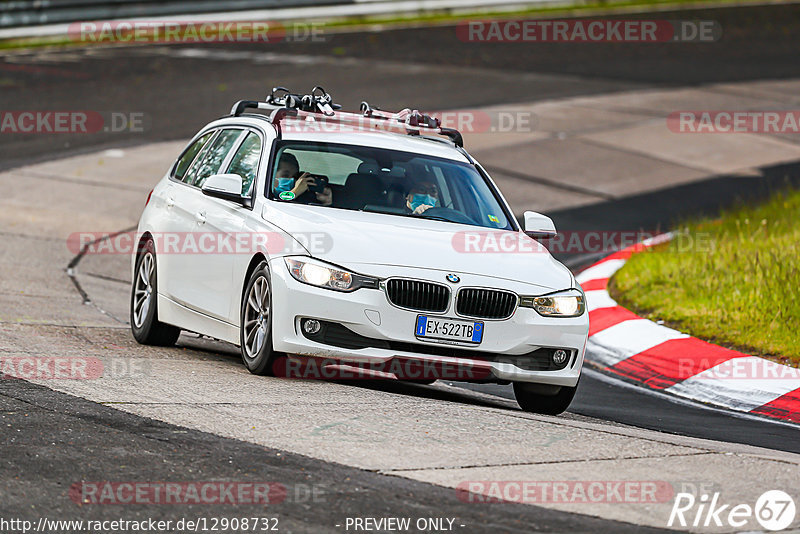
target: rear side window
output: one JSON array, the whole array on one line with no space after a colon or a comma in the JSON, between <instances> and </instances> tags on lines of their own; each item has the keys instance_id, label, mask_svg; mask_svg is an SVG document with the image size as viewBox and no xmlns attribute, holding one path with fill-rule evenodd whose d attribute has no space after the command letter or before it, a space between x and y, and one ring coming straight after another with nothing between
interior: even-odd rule
<instances>
[{"instance_id":1,"label":"rear side window","mask_svg":"<svg viewBox=\"0 0 800 534\"><path fill-rule=\"evenodd\" d=\"M187 175L185 182L190 183L197 187L201 187L207 178L213 174L217 174L226 157L242 133L242 129L228 129L222 131L214 140L202 159L202 162L198 165L194 165L189 174L195 174L194 178Z\"/></svg>"},{"instance_id":2,"label":"rear side window","mask_svg":"<svg viewBox=\"0 0 800 534\"><path fill-rule=\"evenodd\" d=\"M190 165L205 144L212 136L214 132L212 131L202 136L189 146L177 162L173 176L178 180L184 181L183 180Z\"/></svg>"},{"instance_id":3,"label":"rear side window","mask_svg":"<svg viewBox=\"0 0 800 534\"><path fill-rule=\"evenodd\" d=\"M250 132L240 146L233 158L226 172L232 174L236 174L242 177L243 182L241 195L246 197L250 196L253 184L255 180L259 164L262 144L260 138L257 134Z\"/></svg>"}]
</instances>

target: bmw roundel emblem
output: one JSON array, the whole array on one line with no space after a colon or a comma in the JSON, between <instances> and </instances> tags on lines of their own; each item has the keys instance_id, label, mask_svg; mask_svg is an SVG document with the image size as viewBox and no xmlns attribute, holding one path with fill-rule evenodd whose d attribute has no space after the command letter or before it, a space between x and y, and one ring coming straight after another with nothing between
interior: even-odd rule
<instances>
[{"instance_id":1,"label":"bmw roundel emblem","mask_svg":"<svg viewBox=\"0 0 800 534\"><path fill-rule=\"evenodd\" d=\"M460 278L457 275L453 274L448 274L446 277L447 280L452 283L456 283L460 282Z\"/></svg>"}]
</instances>

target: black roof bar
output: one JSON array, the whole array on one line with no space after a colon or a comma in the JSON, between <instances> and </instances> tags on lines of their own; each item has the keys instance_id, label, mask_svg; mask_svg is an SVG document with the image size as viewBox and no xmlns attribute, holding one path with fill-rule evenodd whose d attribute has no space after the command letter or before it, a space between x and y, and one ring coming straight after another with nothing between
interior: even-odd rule
<instances>
[{"instance_id":1,"label":"black roof bar","mask_svg":"<svg viewBox=\"0 0 800 534\"><path fill-rule=\"evenodd\" d=\"M457 147L463 148L464 144L462 134L457 130L452 128L440 127L440 130L442 134L450 138Z\"/></svg>"},{"instance_id":2,"label":"black roof bar","mask_svg":"<svg viewBox=\"0 0 800 534\"><path fill-rule=\"evenodd\" d=\"M231 116L240 116L245 110L249 108L256 109L272 109L275 107L263 102L247 100L240 100L234 104L231 110Z\"/></svg>"}]
</instances>

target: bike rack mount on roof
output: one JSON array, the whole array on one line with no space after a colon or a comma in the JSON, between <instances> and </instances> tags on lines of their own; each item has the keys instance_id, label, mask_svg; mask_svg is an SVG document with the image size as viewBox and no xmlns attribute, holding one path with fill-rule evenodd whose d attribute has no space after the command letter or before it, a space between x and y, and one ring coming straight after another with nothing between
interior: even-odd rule
<instances>
[{"instance_id":1,"label":"bike rack mount on roof","mask_svg":"<svg viewBox=\"0 0 800 534\"><path fill-rule=\"evenodd\" d=\"M231 116L239 116L247 109L258 109L270 111L270 121L278 130L280 136L280 121L288 117L313 121L317 120L333 124L355 124L370 129L385 131L392 128L405 130L407 135L435 134L447 137L458 147L463 147L463 138L460 132L451 128L442 127L439 119L408 108L394 113L384 111L372 106L365 101L360 104L360 113L344 112L339 104L333 103L332 98L322 87L316 85L309 94L303 95L292 93L284 87L275 87L264 101L240 100L231 108Z\"/></svg>"}]
</instances>

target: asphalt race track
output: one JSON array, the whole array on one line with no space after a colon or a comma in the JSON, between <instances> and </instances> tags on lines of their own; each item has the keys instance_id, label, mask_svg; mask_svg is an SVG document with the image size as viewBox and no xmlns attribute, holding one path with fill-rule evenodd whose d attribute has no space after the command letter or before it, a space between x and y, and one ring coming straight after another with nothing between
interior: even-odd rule
<instances>
[{"instance_id":1,"label":"asphalt race track","mask_svg":"<svg viewBox=\"0 0 800 534\"><path fill-rule=\"evenodd\" d=\"M260 45L224 44L202 46L165 45L7 51L0 58L0 100L4 109L95 110L106 112L143 113L145 132L46 135L4 134L0 137L0 171L103 150L188 138L213 117L224 114L236 99L262 97L273 84L306 89L320 83L349 109L366 99L384 108L459 109L657 88L689 87L712 83L800 78L800 4L659 13L659 19L714 19L725 29L720 43L676 44L539 44L535 49L516 44L462 44L451 29L439 27L327 35L326 42ZM346 515L455 516L473 532L581 531L645 531L643 527L569 512L525 505L504 505L501 515L481 506L462 506L451 489L366 468L312 458L302 452L286 451L148 418L20 380L3 380L0 386L0 425L17 429L2 436L4 479L14 472L29 473L10 484L0 503L1 516L23 508L69 517L75 505L63 499L76 462L92 464L81 472L82 480L121 480L146 474L148 480L191 479L281 480L289 489L324 480L325 506L297 498L280 507L281 531L343 531L332 527ZM568 417L573 423L653 430L678 436L800 453L797 427L742 416L658 396L587 368ZM670 187L657 193L602 200L584 206L548 211L559 229L665 227L687 214L710 213L741 198L760 197L787 182L800 183L800 161L764 169L765 179L756 182L723 177ZM478 408L489 407L513 410L511 386L446 384L427 387L397 383L368 383L346 386L391 397L394 402L434 400ZM193 358L218 359L224 367L238 366L236 351L212 341L194 338L183 344ZM148 517L149 507L119 509L114 506L93 509L93 518ZM597 258L574 254L563 258L574 271ZM165 518L198 514L200 507L163 512ZM126 330L119 329L112 342L134 344ZM0 228L0 239L15 239L14 228ZM229 509L202 509L202 515L232 514ZM3 250L25 255L13 244ZM35 478L49 483L34 487L29 482Z\"/></svg>"}]
</instances>

